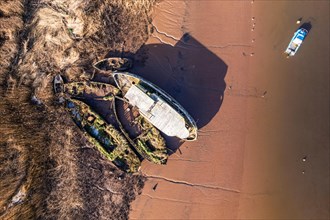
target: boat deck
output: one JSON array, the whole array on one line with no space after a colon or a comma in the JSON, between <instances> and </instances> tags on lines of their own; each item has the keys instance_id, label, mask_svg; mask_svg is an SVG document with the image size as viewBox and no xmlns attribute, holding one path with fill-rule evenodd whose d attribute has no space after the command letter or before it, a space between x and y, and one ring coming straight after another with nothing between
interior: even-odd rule
<instances>
[{"instance_id":1,"label":"boat deck","mask_svg":"<svg viewBox=\"0 0 330 220\"><path fill-rule=\"evenodd\" d=\"M126 97L132 105L138 107L141 114L151 123L164 133L169 136L176 136L183 139L188 137L190 133L189 132L185 125L185 121L183 117L179 113L163 100L155 94L148 94L136 85L132 85L129 89L125 95L125 99Z\"/></svg>"}]
</instances>

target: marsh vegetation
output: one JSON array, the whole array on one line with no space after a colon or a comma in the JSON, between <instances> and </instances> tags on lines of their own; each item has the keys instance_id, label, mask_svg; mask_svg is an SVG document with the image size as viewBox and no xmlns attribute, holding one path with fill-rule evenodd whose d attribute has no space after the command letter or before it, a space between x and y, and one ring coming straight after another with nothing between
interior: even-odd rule
<instances>
[{"instance_id":1,"label":"marsh vegetation","mask_svg":"<svg viewBox=\"0 0 330 220\"><path fill-rule=\"evenodd\" d=\"M144 177L138 174L134 175L126 174L118 169L91 146L62 107L56 104L52 88L52 81L55 75L61 74L69 81L78 81L91 78L94 70L92 64L101 59L105 58L109 51L119 51L135 53L148 38L150 30L150 12L154 0L123 1L115 0L97 0L93 1L81 0L5 0L0 2L0 118L0 219L127 219L130 203L140 191L144 183Z\"/></svg>"}]
</instances>

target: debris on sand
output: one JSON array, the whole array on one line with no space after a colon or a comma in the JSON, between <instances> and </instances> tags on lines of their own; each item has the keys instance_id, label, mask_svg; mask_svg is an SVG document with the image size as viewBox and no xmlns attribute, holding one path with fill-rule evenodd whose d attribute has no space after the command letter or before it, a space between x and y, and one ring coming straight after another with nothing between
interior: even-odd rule
<instances>
[{"instance_id":1,"label":"debris on sand","mask_svg":"<svg viewBox=\"0 0 330 220\"><path fill-rule=\"evenodd\" d=\"M302 20L302 18L301 16L298 20L297 18L296 24L300 24Z\"/></svg>"},{"instance_id":2,"label":"debris on sand","mask_svg":"<svg viewBox=\"0 0 330 220\"><path fill-rule=\"evenodd\" d=\"M153 188L153 191L155 191L158 185L158 183L157 183L153 186L152 190Z\"/></svg>"}]
</instances>

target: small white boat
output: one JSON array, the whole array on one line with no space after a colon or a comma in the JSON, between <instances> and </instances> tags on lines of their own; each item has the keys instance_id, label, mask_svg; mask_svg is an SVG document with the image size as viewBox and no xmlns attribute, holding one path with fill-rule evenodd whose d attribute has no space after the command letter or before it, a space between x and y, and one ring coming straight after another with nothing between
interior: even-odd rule
<instances>
[{"instance_id":1,"label":"small white boat","mask_svg":"<svg viewBox=\"0 0 330 220\"><path fill-rule=\"evenodd\" d=\"M164 91L155 85L136 75L126 72L125 73L119 72L114 72L113 75L115 81L118 87L122 92L125 99L127 99L130 104L137 107L141 115L147 119L152 124L161 131L168 136L175 136L181 139L189 141L193 141L197 139L197 126L194 120L180 104Z\"/></svg>"},{"instance_id":2,"label":"small white boat","mask_svg":"<svg viewBox=\"0 0 330 220\"><path fill-rule=\"evenodd\" d=\"M294 56L298 50L302 43L306 37L308 33L307 29L301 28L295 32L293 37L290 42L284 53L287 54L287 57Z\"/></svg>"}]
</instances>

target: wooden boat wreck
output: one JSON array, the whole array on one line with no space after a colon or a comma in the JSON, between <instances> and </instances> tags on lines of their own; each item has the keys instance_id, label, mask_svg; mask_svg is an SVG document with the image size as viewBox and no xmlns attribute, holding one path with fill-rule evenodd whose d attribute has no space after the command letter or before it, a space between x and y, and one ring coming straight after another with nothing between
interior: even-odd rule
<instances>
[{"instance_id":1,"label":"wooden boat wreck","mask_svg":"<svg viewBox=\"0 0 330 220\"><path fill-rule=\"evenodd\" d=\"M133 63L133 61L132 60L128 58L115 57L111 57L99 61L94 64L93 67L98 70L101 71L123 71L127 70L132 67Z\"/></svg>"},{"instance_id":2,"label":"wooden boat wreck","mask_svg":"<svg viewBox=\"0 0 330 220\"><path fill-rule=\"evenodd\" d=\"M120 93L120 90L114 86L113 85L99 82L87 81L83 81L81 82L73 82L65 84L64 85L64 92L74 97L83 97L88 98L89 96L94 97L102 97L107 100L107 97L112 97Z\"/></svg>"},{"instance_id":3,"label":"wooden boat wreck","mask_svg":"<svg viewBox=\"0 0 330 220\"><path fill-rule=\"evenodd\" d=\"M122 133L118 131L115 127L107 123L85 103L81 101L73 99L67 99L66 102L66 109L70 112L71 116L76 124L84 131L86 136L90 142L94 144L103 155L111 161L119 168L127 172L136 172L139 170L141 163L138 157L132 150L129 146L129 143Z\"/></svg>"},{"instance_id":4,"label":"wooden boat wreck","mask_svg":"<svg viewBox=\"0 0 330 220\"><path fill-rule=\"evenodd\" d=\"M142 131L142 133L137 137L134 140L136 148L137 151L148 160L156 164L166 164L168 158L168 154L165 140L161 135L158 129L157 129L142 116L140 116L136 119L136 123L141 127Z\"/></svg>"},{"instance_id":5,"label":"wooden boat wreck","mask_svg":"<svg viewBox=\"0 0 330 220\"><path fill-rule=\"evenodd\" d=\"M165 92L150 82L147 81L136 75L126 72L114 72L113 75L115 82L120 90L121 90L124 97L131 105L137 107L141 115L162 132L169 136L175 136L183 140L192 141L197 139L197 126L194 120L178 102Z\"/></svg>"},{"instance_id":6,"label":"wooden boat wreck","mask_svg":"<svg viewBox=\"0 0 330 220\"><path fill-rule=\"evenodd\" d=\"M158 164L166 164L168 158L168 154L165 140L160 133L159 130L146 120L143 116L139 114L138 110L134 107L130 106L129 103L125 102L121 99L117 98L115 102L113 102L115 111L115 115L120 128L123 133L133 146L140 155L149 161ZM120 106L119 101L123 102L123 106ZM125 119L122 119L124 115Z\"/></svg>"}]
</instances>

